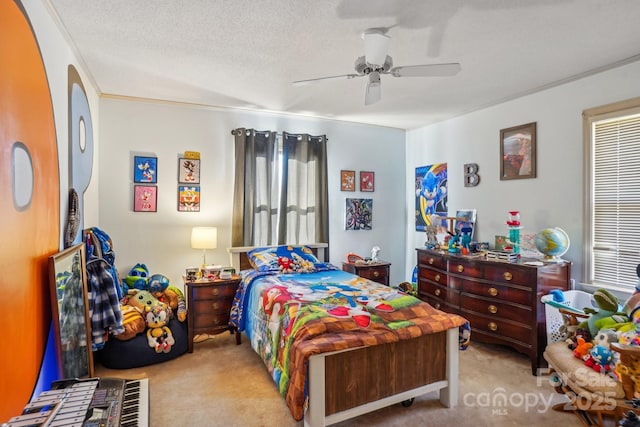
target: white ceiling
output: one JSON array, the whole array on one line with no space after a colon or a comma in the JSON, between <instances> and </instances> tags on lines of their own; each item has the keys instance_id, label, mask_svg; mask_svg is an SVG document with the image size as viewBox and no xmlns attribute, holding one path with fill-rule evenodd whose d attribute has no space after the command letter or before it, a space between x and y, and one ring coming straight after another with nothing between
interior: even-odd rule
<instances>
[{"instance_id":1,"label":"white ceiling","mask_svg":"<svg viewBox=\"0 0 640 427\"><path fill-rule=\"evenodd\" d=\"M450 118L623 63L640 60L640 0L235 0L48 0L101 93L232 108L289 113L407 129L411 129ZM382 75L382 101L364 107L366 77L328 81L295 88L291 81L352 73L355 59L365 53L361 33L371 27L386 27L391 38L389 53L396 66L448 62L461 62L462 70L456 77L402 78Z\"/></svg>"}]
</instances>

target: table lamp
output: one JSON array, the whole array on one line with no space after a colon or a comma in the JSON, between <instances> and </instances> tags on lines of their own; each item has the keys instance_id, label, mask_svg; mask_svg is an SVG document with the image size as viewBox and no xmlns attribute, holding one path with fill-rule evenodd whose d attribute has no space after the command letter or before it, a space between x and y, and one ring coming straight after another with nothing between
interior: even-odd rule
<instances>
[{"instance_id":1,"label":"table lamp","mask_svg":"<svg viewBox=\"0 0 640 427\"><path fill-rule=\"evenodd\" d=\"M217 246L217 227L193 227L191 235L191 247L194 249L203 249L203 262L201 268L201 272L206 269L206 249L215 249Z\"/></svg>"}]
</instances>

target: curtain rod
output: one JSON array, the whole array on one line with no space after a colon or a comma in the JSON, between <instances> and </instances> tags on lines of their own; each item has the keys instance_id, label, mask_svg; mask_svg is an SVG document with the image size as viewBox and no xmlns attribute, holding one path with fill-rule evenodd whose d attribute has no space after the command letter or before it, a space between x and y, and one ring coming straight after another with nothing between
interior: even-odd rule
<instances>
[{"instance_id":1,"label":"curtain rod","mask_svg":"<svg viewBox=\"0 0 640 427\"><path fill-rule=\"evenodd\" d=\"M284 136L282 132L264 131L258 131L254 130L255 132L262 133L273 133L277 136L283 137ZM235 129L231 130L231 135L236 136L238 132L240 132L241 129L246 131L248 129L244 128L237 128L239 129ZM328 138L324 135L315 136L313 135L309 135L310 137L315 138L324 138L328 142ZM290 135L295 135L300 136L303 134L290 133Z\"/></svg>"}]
</instances>

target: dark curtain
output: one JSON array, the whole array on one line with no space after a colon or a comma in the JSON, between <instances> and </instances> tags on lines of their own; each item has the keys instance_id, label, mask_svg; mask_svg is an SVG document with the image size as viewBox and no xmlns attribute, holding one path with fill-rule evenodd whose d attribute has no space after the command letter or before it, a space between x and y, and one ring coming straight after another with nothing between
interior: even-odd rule
<instances>
[{"instance_id":1,"label":"dark curtain","mask_svg":"<svg viewBox=\"0 0 640 427\"><path fill-rule=\"evenodd\" d=\"M280 146L275 132L240 128L233 131L235 138L235 172L232 244L236 246L270 245L291 243L298 244L322 242L328 243L329 234L328 223L328 204L326 136L312 136L305 134L295 134L283 133Z\"/></svg>"}]
</instances>

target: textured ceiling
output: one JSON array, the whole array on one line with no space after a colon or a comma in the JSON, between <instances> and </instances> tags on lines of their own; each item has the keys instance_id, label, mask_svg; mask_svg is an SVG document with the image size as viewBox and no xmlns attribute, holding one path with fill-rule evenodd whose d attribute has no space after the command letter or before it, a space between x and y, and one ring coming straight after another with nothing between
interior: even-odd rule
<instances>
[{"instance_id":1,"label":"textured ceiling","mask_svg":"<svg viewBox=\"0 0 640 427\"><path fill-rule=\"evenodd\" d=\"M613 66L640 59L640 0L235 0L46 0L69 36L101 93L213 106L288 113L408 129L434 123ZM386 27L391 38L389 53L396 66L448 62L460 62L463 70L454 77L402 78L382 75L382 100L374 105L364 106L365 78L330 80L297 88L290 83L296 80L353 73L355 58L364 54L362 32L373 27Z\"/></svg>"}]
</instances>

